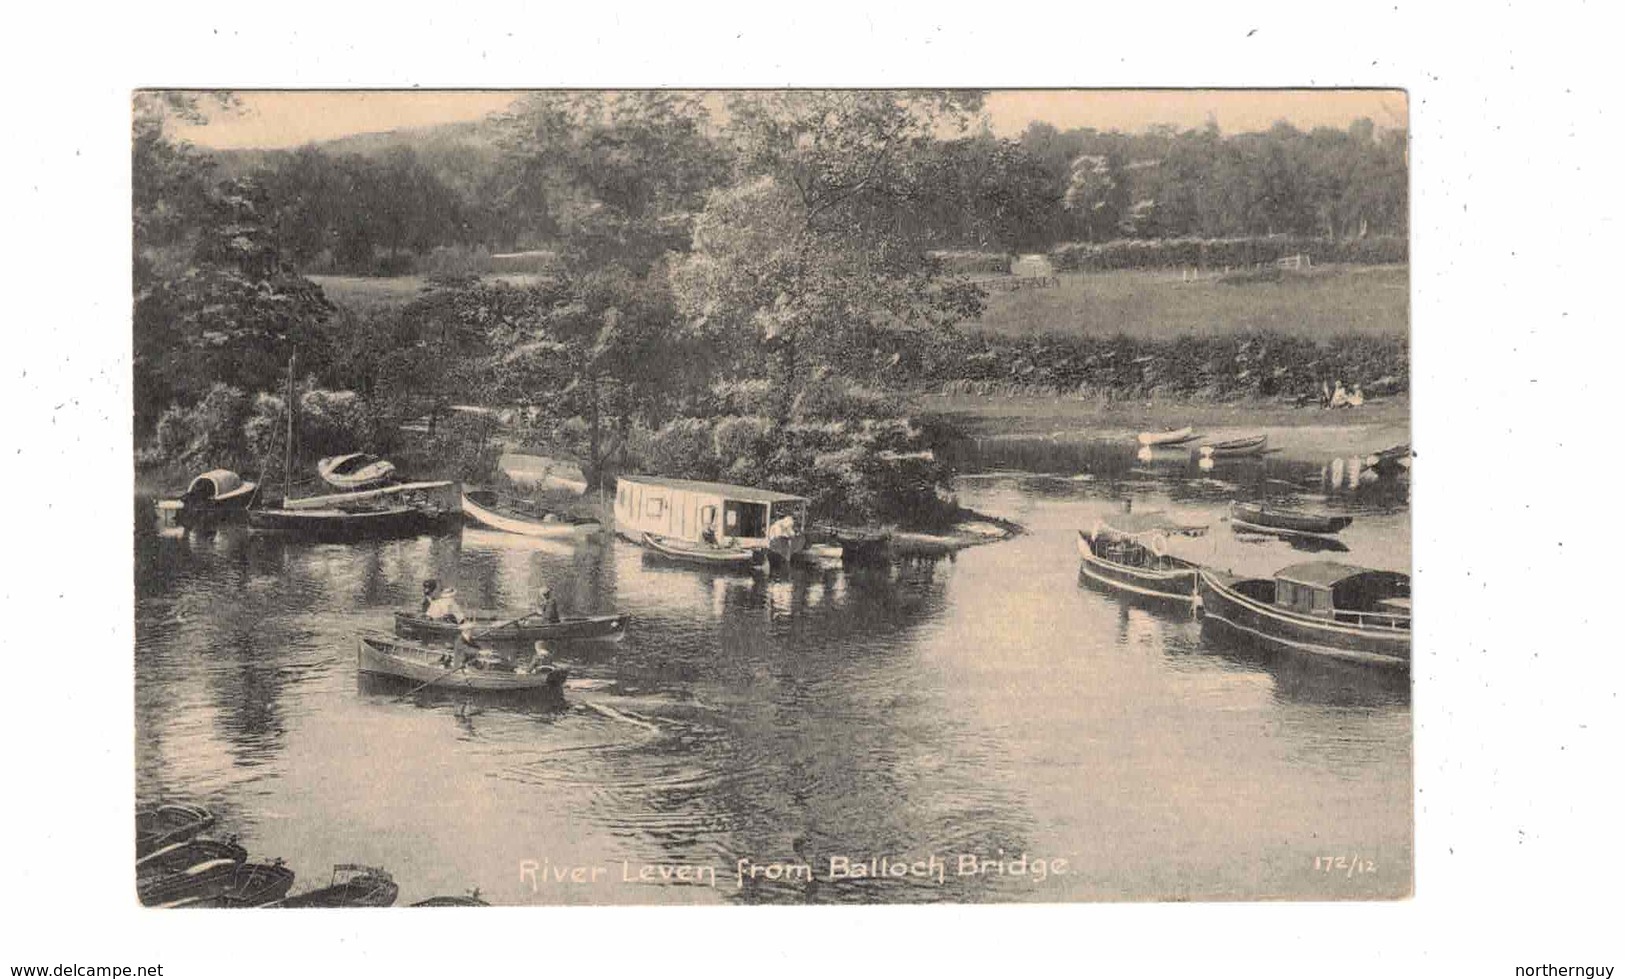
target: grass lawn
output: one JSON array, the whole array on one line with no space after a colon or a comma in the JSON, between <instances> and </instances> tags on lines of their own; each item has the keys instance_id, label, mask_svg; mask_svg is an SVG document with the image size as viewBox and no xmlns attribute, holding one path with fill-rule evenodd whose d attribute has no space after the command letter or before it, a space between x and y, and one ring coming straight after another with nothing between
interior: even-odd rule
<instances>
[{"instance_id":1,"label":"grass lawn","mask_svg":"<svg viewBox=\"0 0 1625 979\"><path fill-rule=\"evenodd\" d=\"M1211 280L1181 282L1178 271L1128 271L1061 274L1059 287L991 294L980 322L964 324L966 328L1013 336L1041 333L1084 333L1155 338L1270 329L1320 340L1347 333L1405 333L1408 329L1409 274L1406 266L1328 266L1305 273L1287 273L1280 281L1230 285Z\"/></svg>"}]
</instances>

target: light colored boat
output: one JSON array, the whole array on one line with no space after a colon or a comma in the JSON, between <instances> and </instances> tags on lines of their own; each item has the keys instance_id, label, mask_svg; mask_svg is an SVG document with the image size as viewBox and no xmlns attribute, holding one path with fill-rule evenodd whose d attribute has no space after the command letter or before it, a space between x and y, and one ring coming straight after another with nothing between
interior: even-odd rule
<instances>
[{"instance_id":1,"label":"light colored boat","mask_svg":"<svg viewBox=\"0 0 1625 979\"><path fill-rule=\"evenodd\" d=\"M1138 441L1142 446L1151 447L1165 447L1185 444L1199 437L1190 426L1177 429L1172 429L1159 432L1143 432L1138 435Z\"/></svg>"},{"instance_id":2,"label":"light colored boat","mask_svg":"<svg viewBox=\"0 0 1625 979\"><path fill-rule=\"evenodd\" d=\"M1262 455L1267 449L1267 434L1258 435L1227 440L1202 445L1199 450L1204 458L1238 458Z\"/></svg>"},{"instance_id":3,"label":"light colored boat","mask_svg":"<svg viewBox=\"0 0 1625 979\"><path fill-rule=\"evenodd\" d=\"M394 464L370 454L358 452L323 458L317 462L317 470L322 479L337 488L351 490L364 489L376 486L392 478L395 472Z\"/></svg>"},{"instance_id":4,"label":"light colored boat","mask_svg":"<svg viewBox=\"0 0 1625 979\"><path fill-rule=\"evenodd\" d=\"M396 678L441 690L495 692L555 692L561 689L569 671L562 667L539 665L527 670L486 663L473 658L461 668L451 666L445 661L452 655L448 650L400 640L384 634L364 633L358 637L358 672Z\"/></svg>"},{"instance_id":5,"label":"light colored boat","mask_svg":"<svg viewBox=\"0 0 1625 979\"><path fill-rule=\"evenodd\" d=\"M505 501L494 492L486 490L472 490L463 493L461 498L464 515L479 524L497 530L529 537L566 538L596 533L603 529L597 521L577 520L558 514L529 511L517 501Z\"/></svg>"}]
</instances>

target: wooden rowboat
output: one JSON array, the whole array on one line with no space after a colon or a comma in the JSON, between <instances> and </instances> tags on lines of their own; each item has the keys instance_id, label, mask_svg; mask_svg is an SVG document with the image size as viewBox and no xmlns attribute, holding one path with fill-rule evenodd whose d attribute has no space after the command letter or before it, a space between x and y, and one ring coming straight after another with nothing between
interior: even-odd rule
<instances>
[{"instance_id":1,"label":"wooden rowboat","mask_svg":"<svg viewBox=\"0 0 1625 979\"><path fill-rule=\"evenodd\" d=\"M833 527L824 530L824 535L842 548L842 560L846 563L880 562L890 558L893 537L888 531Z\"/></svg>"},{"instance_id":2,"label":"wooden rowboat","mask_svg":"<svg viewBox=\"0 0 1625 979\"><path fill-rule=\"evenodd\" d=\"M1231 504L1232 523L1238 528L1270 533L1289 533L1320 535L1336 534L1353 523L1353 516L1321 514L1238 501Z\"/></svg>"},{"instance_id":3,"label":"wooden rowboat","mask_svg":"<svg viewBox=\"0 0 1625 979\"><path fill-rule=\"evenodd\" d=\"M1199 437L1189 425L1179 429L1172 429L1159 432L1143 432L1138 435L1138 441L1142 446L1151 447L1165 447L1185 444Z\"/></svg>"},{"instance_id":4,"label":"wooden rowboat","mask_svg":"<svg viewBox=\"0 0 1625 979\"><path fill-rule=\"evenodd\" d=\"M1267 435L1260 435L1227 440L1202 445L1199 450L1203 456L1209 458L1235 458L1261 455L1267 450Z\"/></svg>"},{"instance_id":5,"label":"wooden rowboat","mask_svg":"<svg viewBox=\"0 0 1625 979\"><path fill-rule=\"evenodd\" d=\"M222 841L194 839L168 845L137 859L136 866L138 881L145 882L172 875L184 873L202 865L223 860L239 864L247 861L247 851L234 841Z\"/></svg>"},{"instance_id":6,"label":"wooden rowboat","mask_svg":"<svg viewBox=\"0 0 1625 979\"><path fill-rule=\"evenodd\" d=\"M453 525L454 512L439 507L401 505L352 510L267 508L249 510L248 517L251 529L262 532L279 533L319 540L339 541L412 537L444 530Z\"/></svg>"},{"instance_id":7,"label":"wooden rowboat","mask_svg":"<svg viewBox=\"0 0 1625 979\"><path fill-rule=\"evenodd\" d=\"M555 693L561 689L569 671L562 667L539 665L526 669L507 664L485 662L474 658L458 669L450 664L451 654L443 647L435 648L377 633L361 635L358 639L358 669L360 673L396 678L440 690L504 693Z\"/></svg>"},{"instance_id":8,"label":"wooden rowboat","mask_svg":"<svg viewBox=\"0 0 1625 979\"><path fill-rule=\"evenodd\" d=\"M292 886L296 875L279 860L271 864L221 862L194 868L186 874L168 877L137 893L146 906L202 908L235 908L267 906L281 900Z\"/></svg>"},{"instance_id":9,"label":"wooden rowboat","mask_svg":"<svg viewBox=\"0 0 1625 979\"><path fill-rule=\"evenodd\" d=\"M472 490L462 494L463 513L471 520L486 527L510 533L533 537L567 538L599 532L602 528L598 521L574 519L563 515L549 513L527 505L524 501L506 500L489 490Z\"/></svg>"},{"instance_id":10,"label":"wooden rowboat","mask_svg":"<svg viewBox=\"0 0 1625 979\"><path fill-rule=\"evenodd\" d=\"M467 895L459 896L436 896L414 903L410 907L488 907L488 903L479 898L479 890L476 888Z\"/></svg>"},{"instance_id":11,"label":"wooden rowboat","mask_svg":"<svg viewBox=\"0 0 1625 979\"><path fill-rule=\"evenodd\" d=\"M349 490L364 489L382 484L395 476L395 466L390 462L366 453L350 453L320 459L317 464L317 470L322 479L334 487Z\"/></svg>"},{"instance_id":12,"label":"wooden rowboat","mask_svg":"<svg viewBox=\"0 0 1625 979\"><path fill-rule=\"evenodd\" d=\"M188 841L216 822L214 814L202 807L190 804L165 804L136 812L136 828L137 858L144 857L172 844Z\"/></svg>"},{"instance_id":13,"label":"wooden rowboat","mask_svg":"<svg viewBox=\"0 0 1625 979\"><path fill-rule=\"evenodd\" d=\"M393 905L400 890L391 875L381 868L352 864L335 865L330 885L289 897L277 902L276 907L287 908L386 907Z\"/></svg>"},{"instance_id":14,"label":"wooden rowboat","mask_svg":"<svg viewBox=\"0 0 1625 979\"><path fill-rule=\"evenodd\" d=\"M708 567L723 569L750 570L761 564L763 559L760 551L745 548L716 546L657 535L645 532L642 536L643 546L667 559Z\"/></svg>"},{"instance_id":15,"label":"wooden rowboat","mask_svg":"<svg viewBox=\"0 0 1625 979\"><path fill-rule=\"evenodd\" d=\"M482 611L475 614L474 630L480 642L507 643L528 643L553 640L618 640L623 636L630 619L628 615L565 617L558 623L547 623L536 612L529 616L498 611ZM430 619L422 613L399 611L394 613L394 632L397 637L421 641L452 641L463 627L457 624ZM479 625L481 621L493 623L493 627L484 630Z\"/></svg>"}]
</instances>

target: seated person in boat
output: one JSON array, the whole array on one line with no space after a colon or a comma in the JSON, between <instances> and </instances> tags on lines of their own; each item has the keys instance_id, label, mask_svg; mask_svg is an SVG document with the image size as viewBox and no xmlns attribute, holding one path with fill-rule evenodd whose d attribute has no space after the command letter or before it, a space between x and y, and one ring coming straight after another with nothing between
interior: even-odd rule
<instances>
[{"instance_id":1,"label":"seated person in boat","mask_svg":"<svg viewBox=\"0 0 1625 979\"><path fill-rule=\"evenodd\" d=\"M560 623L561 619L558 604L552 593L550 586L544 585L537 592L536 609L536 614L546 622L552 624Z\"/></svg>"},{"instance_id":2,"label":"seated person in boat","mask_svg":"<svg viewBox=\"0 0 1625 979\"><path fill-rule=\"evenodd\" d=\"M775 521L770 525L768 534L769 538L793 538L796 534L796 527L794 514L786 514L785 516Z\"/></svg>"},{"instance_id":3,"label":"seated person in boat","mask_svg":"<svg viewBox=\"0 0 1625 979\"><path fill-rule=\"evenodd\" d=\"M426 579L422 584L423 595L420 607L420 613L427 614L439 589L439 585L437 579Z\"/></svg>"},{"instance_id":4,"label":"seated person in boat","mask_svg":"<svg viewBox=\"0 0 1625 979\"><path fill-rule=\"evenodd\" d=\"M456 589L437 590L424 612L430 619L454 623L462 623L467 621L467 617L456 600Z\"/></svg>"}]
</instances>

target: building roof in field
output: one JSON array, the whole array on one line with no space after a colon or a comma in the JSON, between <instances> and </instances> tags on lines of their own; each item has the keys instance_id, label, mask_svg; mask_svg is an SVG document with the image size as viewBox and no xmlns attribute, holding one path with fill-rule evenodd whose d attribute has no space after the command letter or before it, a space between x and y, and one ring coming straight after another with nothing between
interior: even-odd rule
<instances>
[{"instance_id":1,"label":"building roof in field","mask_svg":"<svg viewBox=\"0 0 1625 979\"><path fill-rule=\"evenodd\" d=\"M756 503L807 502L806 498L791 494L745 486L647 475L624 475L619 477L619 481L683 491L709 494L732 500Z\"/></svg>"}]
</instances>

